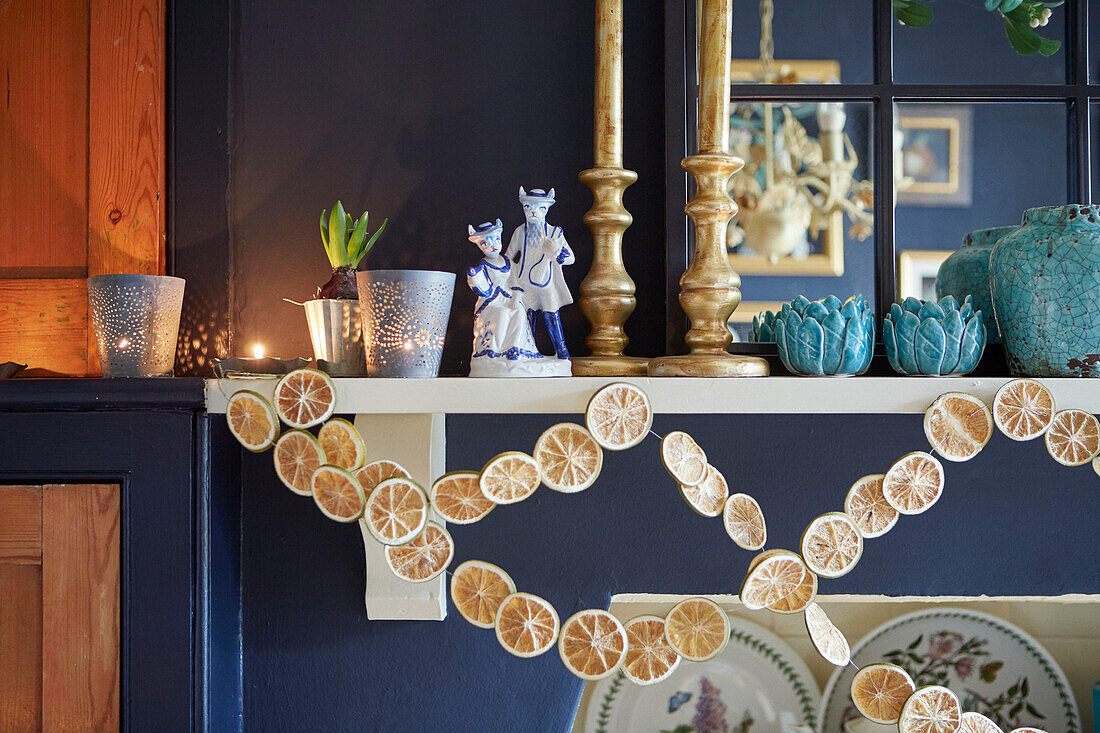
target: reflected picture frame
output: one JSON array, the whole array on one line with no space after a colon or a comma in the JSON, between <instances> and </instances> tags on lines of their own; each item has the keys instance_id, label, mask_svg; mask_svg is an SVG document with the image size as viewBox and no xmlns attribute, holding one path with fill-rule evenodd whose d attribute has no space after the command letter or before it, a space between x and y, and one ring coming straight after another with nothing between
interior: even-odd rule
<instances>
[{"instance_id":1,"label":"reflected picture frame","mask_svg":"<svg viewBox=\"0 0 1100 733\"><path fill-rule=\"evenodd\" d=\"M900 107L897 129L901 132L899 148L894 151L899 163L898 205L970 207L972 203L972 111L970 107L938 104L905 104Z\"/></svg>"},{"instance_id":2,"label":"reflected picture frame","mask_svg":"<svg viewBox=\"0 0 1100 733\"><path fill-rule=\"evenodd\" d=\"M837 211L829 217L829 226L821 233L820 250L803 258L784 257L773 263L763 256L729 253L730 264L736 272L743 275L796 276L844 276L844 222L843 213ZM787 67L804 83L823 83L840 79L840 64L837 60L793 59L778 59L773 63L780 68ZM730 64L732 89L731 96L736 100L736 84L741 83L752 83L758 81L762 72L759 59L733 59ZM747 321L740 322L751 322L751 313Z\"/></svg>"},{"instance_id":3,"label":"reflected picture frame","mask_svg":"<svg viewBox=\"0 0 1100 733\"><path fill-rule=\"evenodd\" d=\"M954 252L950 250L904 250L898 254L898 300L913 297L923 300L936 300L935 287L936 279L940 265Z\"/></svg>"}]
</instances>

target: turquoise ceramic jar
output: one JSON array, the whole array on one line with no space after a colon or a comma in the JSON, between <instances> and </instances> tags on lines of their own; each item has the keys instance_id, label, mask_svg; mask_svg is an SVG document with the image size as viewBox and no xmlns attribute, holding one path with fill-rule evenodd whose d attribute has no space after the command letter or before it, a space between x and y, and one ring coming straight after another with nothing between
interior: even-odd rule
<instances>
[{"instance_id":1,"label":"turquoise ceramic jar","mask_svg":"<svg viewBox=\"0 0 1100 733\"><path fill-rule=\"evenodd\" d=\"M990 259L990 279L993 303L1009 367L1013 374L1044 377L1081 376L1100 377L1100 207L1091 203L1027 209L1022 226L1001 238L994 247Z\"/></svg>"},{"instance_id":2,"label":"turquoise ceramic jar","mask_svg":"<svg viewBox=\"0 0 1100 733\"><path fill-rule=\"evenodd\" d=\"M976 230L963 237L962 246L947 258L939 269L936 281L936 296L938 301L950 295L959 303L964 302L967 296L972 296L974 309L981 311L985 320L988 343L1001 343L990 293L989 272L989 261L994 246L999 239L1019 227L1009 226Z\"/></svg>"}]
</instances>

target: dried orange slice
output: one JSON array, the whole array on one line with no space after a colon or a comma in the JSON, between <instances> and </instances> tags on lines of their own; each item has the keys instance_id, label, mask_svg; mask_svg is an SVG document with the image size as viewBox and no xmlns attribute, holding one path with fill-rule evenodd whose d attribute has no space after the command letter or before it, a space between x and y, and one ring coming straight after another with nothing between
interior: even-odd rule
<instances>
[{"instance_id":1,"label":"dried orange slice","mask_svg":"<svg viewBox=\"0 0 1100 733\"><path fill-rule=\"evenodd\" d=\"M230 397L226 410L226 417L230 431L244 447L253 452L261 452L272 446L279 433L279 422L274 409L264 397L251 390L239 390Z\"/></svg>"},{"instance_id":2,"label":"dried orange slice","mask_svg":"<svg viewBox=\"0 0 1100 733\"><path fill-rule=\"evenodd\" d=\"M315 471L326 462L325 455L317 438L304 430L292 429L283 433L276 443L274 453L274 464L277 476L290 490L302 495L312 494L311 480Z\"/></svg>"},{"instance_id":3,"label":"dried orange slice","mask_svg":"<svg viewBox=\"0 0 1100 733\"><path fill-rule=\"evenodd\" d=\"M695 597L679 602L670 610L665 619L665 638L670 647L682 657L691 661L705 661L713 658L720 654L729 641L730 631L730 623L727 613L716 603L707 598Z\"/></svg>"},{"instance_id":4,"label":"dried orange slice","mask_svg":"<svg viewBox=\"0 0 1100 733\"><path fill-rule=\"evenodd\" d=\"M887 663L877 663L862 668L854 675L851 685L851 698L857 709L863 717L880 724L894 724L899 719L903 705L916 688L911 676L900 666Z\"/></svg>"},{"instance_id":5,"label":"dried orange slice","mask_svg":"<svg viewBox=\"0 0 1100 733\"><path fill-rule=\"evenodd\" d=\"M609 612L598 609L588 609L577 612L562 625L558 641L559 654L567 669L579 678L590 681L606 678L618 670L624 659L627 648L627 638L623 625Z\"/></svg>"},{"instance_id":6,"label":"dried orange slice","mask_svg":"<svg viewBox=\"0 0 1100 733\"><path fill-rule=\"evenodd\" d=\"M898 723L899 733L955 733L958 727L962 711L958 698L947 688L940 686L927 686L919 689L910 696L903 706Z\"/></svg>"},{"instance_id":7,"label":"dried orange slice","mask_svg":"<svg viewBox=\"0 0 1100 733\"><path fill-rule=\"evenodd\" d=\"M427 521L429 504L427 496L421 487L410 479L402 477L395 477L382 482L373 490L367 499L363 520L372 536L384 545L400 545L410 541L422 532Z\"/></svg>"},{"instance_id":8,"label":"dried orange slice","mask_svg":"<svg viewBox=\"0 0 1100 733\"><path fill-rule=\"evenodd\" d=\"M1056 413L1045 435L1046 446L1049 454L1059 463L1066 466L1079 466L1092 461L1100 451L1100 422L1093 414L1077 409L1066 409Z\"/></svg>"},{"instance_id":9,"label":"dried orange slice","mask_svg":"<svg viewBox=\"0 0 1100 733\"><path fill-rule=\"evenodd\" d=\"M832 512L821 515L810 522L801 539L801 554L809 570L822 577L833 578L843 576L853 569L861 557L863 546L863 537L852 518L842 512Z\"/></svg>"},{"instance_id":10,"label":"dried orange slice","mask_svg":"<svg viewBox=\"0 0 1100 733\"><path fill-rule=\"evenodd\" d=\"M743 605L751 610L759 610L772 605L796 592L804 579L807 569L802 559L796 553L786 550L773 550L760 555L750 566L740 590L740 599Z\"/></svg>"},{"instance_id":11,"label":"dried orange slice","mask_svg":"<svg viewBox=\"0 0 1100 733\"><path fill-rule=\"evenodd\" d=\"M729 495L729 488L725 478L719 470L708 464L706 475L702 482L694 486L680 485L680 491L683 497L696 512L707 517L715 517L722 514Z\"/></svg>"},{"instance_id":12,"label":"dried orange slice","mask_svg":"<svg viewBox=\"0 0 1100 733\"><path fill-rule=\"evenodd\" d=\"M295 428L306 428L322 423L334 413L336 401L336 390L333 381L327 374L313 368L303 368L292 371L280 379L275 388L274 395L274 404L279 417L288 425Z\"/></svg>"},{"instance_id":13,"label":"dried orange slice","mask_svg":"<svg viewBox=\"0 0 1100 733\"><path fill-rule=\"evenodd\" d=\"M557 639L560 623L557 612L549 602L533 594L518 592L510 595L500 605L495 620L496 636L503 647L513 655L525 658L541 655L553 646Z\"/></svg>"},{"instance_id":14,"label":"dried orange slice","mask_svg":"<svg viewBox=\"0 0 1100 733\"><path fill-rule=\"evenodd\" d=\"M983 401L971 395L957 392L944 394L937 398L925 413L924 422L924 431L933 449L945 459L958 462L969 460L978 454L991 438L993 431L993 418L989 409Z\"/></svg>"},{"instance_id":15,"label":"dried orange slice","mask_svg":"<svg viewBox=\"0 0 1100 733\"><path fill-rule=\"evenodd\" d=\"M371 493L381 482L391 478L399 477L410 478L409 472L398 463L388 460L378 460L367 464L353 473L363 487L368 498Z\"/></svg>"},{"instance_id":16,"label":"dried orange slice","mask_svg":"<svg viewBox=\"0 0 1100 733\"><path fill-rule=\"evenodd\" d=\"M602 447L611 450L622 450L638 444L648 433L652 425L653 413L648 397L642 389L630 383L613 383L602 388L593 395L586 408L585 417L587 427L594 438Z\"/></svg>"},{"instance_id":17,"label":"dried orange slice","mask_svg":"<svg viewBox=\"0 0 1100 733\"><path fill-rule=\"evenodd\" d=\"M411 541L397 546L387 546L385 550L386 562L397 577L410 582L426 582L441 575L454 557L454 542L445 528L433 521L428 521L423 532Z\"/></svg>"},{"instance_id":18,"label":"dried orange slice","mask_svg":"<svg viewBox=\"0 0 1100 733\"><path fill-rule=\"evenodd\" d=\"M1019 441L1031 440L1040 436L1047 430L1054 416L1056 409L1054 397L1048 389L1035 379L1013 379L1004 385L997 391L993 405L993 417L996 425L1007 437Z\"/></svg>"},{"instance_id":19,"label":"dried orange slice","mask_svg":"<svg viewBox=\"0 0 1100 733\"><path fill-rule=\"evenodd\" d=\"M818 588L818 579L816 574L807 569L804 576L803 580L794 591L767 606L768 610L783 614L790 614L803 611L808 605L816 599Z\"/></svg>"},{"instance_id":20,"label":"dried orange slice","mask_svg":"<svg viewBox=\"0 0 1100 733\"><path fill-rule=\"evenodd\" d=\"M841 667L846 666L850 660L850 647L845 637L830 620L824 611L816 602L811 602L805 608L805 622L811 641L815 648L824 659L833 665Z\"/></svg>"},{"instance_id":21,"label":"dried orange slice","mask_svg":"<svg viewBox=\"0 0 1100 733\"><path fill-rule=\"evenodd\" d=\"M365 444L358 431L353 424L341 418L333 418L324 423L319 432L318 438L325 452L327 462L331 465L335 465L353 471L363 466L365 459Z\"/></svg>"},{"instance_id":22,"label":"dried orange slice","mask_svg":"<svg viewBox=\"0 0 1100 733\"><path fill-rule=\"evenodd\" d=\"M469 560L458 566L452 576L450 590L453 603L463 617L473 625L483 628L493 628L498 610L506 598L516 592L516 585L506 571L493 564L477 560Z\"/></svg>"},{"instance_id":23,"label":"dried orange slice","mask_svg":"<svg viewBox=\"0 0 1100 733\"><path fill-rule=\"evenodd\" d=\"M509 504L521 501L529 497L538 487L541 481L539 466L533 457L518 451L510 451L498 455L485 464L479 476L479 486L485 497L498 504Z\"/></svg>"},{"instance_id":24,"label":"dried orange slice","mask_svg":"<svg viewBox=\"0 0 1100 733\"><path fill-rule=\"evenodd\" d=\"M723 522L727 533L740 548L748 550L758 550L764 546L767 537L765 520L761 508L755 499L745 493L736 493L727 498L723 511Z\"/></svg>"},{"instance_id":25,"label":"dried orange slice","mask_svg":"<svg viewBox=\"0 0 1100 733\"><path fill-rule=\"evenodd\" d=\"M928 453L920 452L913 452L899 459L884 476L882 489L886 501L900 513L908 515L920 514L932 506L941 496L944 484L944 471L939 461Z\"/></svg>"},{"instance_id":26,"label":"dried orange slice","mask_svg":"<svg viewBox=\"0 0 1100 733\"><path fill-rule=\"evenodd\" d=\"M430 492L430 503L435 512L447 521L457 524L470 524L483 518L497 505L482 493L479 483L479 473L474 471L455 471L441 476L432 486Z\"/></svg>"},{"instance_id":27,"label":"dried orange slice","mask_svg":"<svg viewBox=\"0 0 1100 733\"><path fill-rule=\"evenodd\" d=\"M884 474L873 474L858 479L849 490L844 503L844 511L852 519L864 538L878 537L889 531L897 522L899 515L898 511L888 503L883 493Z\"/></svg>"},{"instance_id":28,"label":"dried orange slice","mask_svg":"<svg viewBox=\"0 0 1100 733\"><path fill-rule=\"evenodd\" d=\"M706 476L708 464L706 454L690 435L682 431L674 431L663 437L661 445L661 453L664 466L671 476L679 483L686 486L693 486L702 482Z\"/></svg>"},{"instance_id":29,"label":"dried orange slice","mask_svg":"<svg viewBox=\"0 0 1100 733\"><path fill-rule=\"evenodd\" d=\"M627 648L622 665L622 672L629 680L639 685L653 685L668 678L680 663L681 657L668 643L665 637L665 620L657 616L645 615L631 619L624 625L627 641Z\"/></svg>"},{"instance_id":30,"label":"dried orange slice","mask_svg":"<svg viewBox=\"0 0 1100 733\"><path fill-rule=\"evenodd\" d=\"M542 482L551 489L566 493L576 493L589 487L595 482L602 468L603 454L602 449L589 432L581 426L573 423L559 423L546 430L536 442L533 456L539 467Z\"/></svg>"},{"instance_id":31,"label":"dried orange slice","mask_svg":"<svg viewBox=\"0 0 1100 733\"><path fill-rule=\"evenodd\" d=\"M345 522L355 521L363 515L365 503L365 496L361 485L350 472L337 466L322 465L311 476L311 489L315 502L325 516L336 521Z\"/></svg>"},{"instance_id":32,"label":"dried orange slice","mask_svg":"<svg viewBox=\"0 0 1100 733\"><path fill-rule=\"evenodd\" d=\"M1003 730L989 718L977 712L964 712L960 717L959 727L957 729L957 733L1003 733Z\"/></svg>"}]
</instances>

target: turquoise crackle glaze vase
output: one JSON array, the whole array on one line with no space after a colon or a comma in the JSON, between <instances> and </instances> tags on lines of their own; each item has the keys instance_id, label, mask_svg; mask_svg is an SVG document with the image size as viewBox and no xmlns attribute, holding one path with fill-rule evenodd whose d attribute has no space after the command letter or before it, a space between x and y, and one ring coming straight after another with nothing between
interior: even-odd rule
<instances>
[{"instance_id":1,"label":"turquoise crackle glaze vase","mask_svg":"<svg viewBox=\"0 0 1100 733\"><path fill-rule=\"evenodd\" d=\"M874 336L874 319L862 296L854 296L843 303L835 296L831 295L821 300L810 301L801 295L789 304L785 304L775 318L775 337L780 358L788 370L799 375L845 375L860 374L868 370L873 352Z\"/></svg>"},{"instance_id":2,"label":"turquoise crackle glaze vase","mask_svg":"<svg viewBox=\"0 0 1100 733\"><path fill-rule=\"evenodd\" d=\"M940 266L936 280L936 296L938 300L950 295L961 303L968 296L973 297L973 307L983 313L988 336L987 343L1001 343L990 292L989 273L989 262L993 247L999 239L1019 228L1015 226L981 229L969 233L963 238L962 246L948 257Z\"/></svg>"},{"instance_id":3,"label":"turquoise crackle glaze vase","mask_svg":"<svg viewBox=\"0 0 1100 733\"><path fill-rule=\"evenodd\" d=\"M1046 377L1100 377L1100 206L1089 204L1029 208L1024 214L1022 227L998 240L990 259L990 279L993 302L1010 371L1015 375Z\"/></svg>"},{"instance_id":4,"label":"turquoise crackle glaze vase","mask_svg":"<svg viewBox=\"0 0 1100 733\"><path fill-rule=\"evenodd\" d=\"M979 364L986 342L987 330L982 311L975 310L972 297L967 295L961 307L953 296L946 296L938 301L924 301L914 298L906 298L899 304L893 303L883 323L883 341L889 363L894 370L905 375L963 375L973 370Z\"/></svg>"}]
</instances>

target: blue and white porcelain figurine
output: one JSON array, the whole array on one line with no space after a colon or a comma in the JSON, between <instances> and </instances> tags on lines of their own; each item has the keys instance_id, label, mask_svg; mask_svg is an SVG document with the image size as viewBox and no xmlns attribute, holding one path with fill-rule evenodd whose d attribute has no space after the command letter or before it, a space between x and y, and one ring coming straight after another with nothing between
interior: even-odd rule
<instances>
[{"instance_id":1,"label":"blue and white porcelain figurine","mask_svg":"<svg viewBox=\"0 0 1100 733\"><path fill-rule=\"evenodd\" d=\"M474 315L474 337L470 377L483 377L570 376L571 366L568 360L546 357L539 352L533 338L526 308L513 282L513 269L510 261L502 256L501 222L498 218L495 223L486 222L476 227L468 226L469 239L477 245L485 256L477 265L467 270L467 282L477 296Z\"/></svg>"},{"instance_id":2,"label":"blue and white porcelain figurine","mask_svg":"<svg viewBox=\"0 0 1100 733\"><path fill-rule=\"evenodd\" d=\"M538 317L541 313L558 359L569 360L559 315L560 307L574 302L564 279L562 268L575 262L575 258L560 228L547 224L546 213L556 200L553 187L547 192L541 189L532 189L529 193L519 187L519 200L523 207L526 222L514 231L505 255L513 264L513 289L517 292L527 311L531 332L535 333Z\"/></svg>"}]
</instances>

